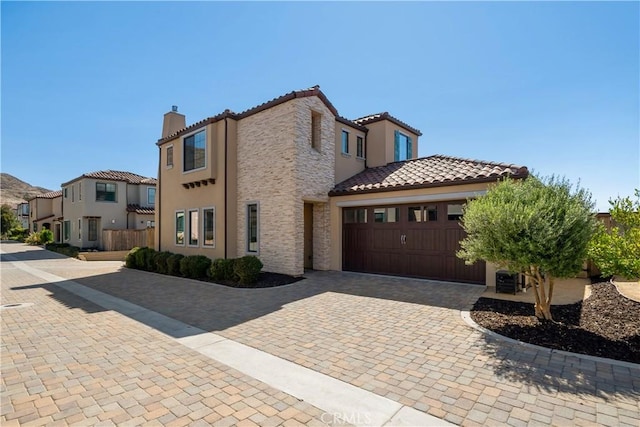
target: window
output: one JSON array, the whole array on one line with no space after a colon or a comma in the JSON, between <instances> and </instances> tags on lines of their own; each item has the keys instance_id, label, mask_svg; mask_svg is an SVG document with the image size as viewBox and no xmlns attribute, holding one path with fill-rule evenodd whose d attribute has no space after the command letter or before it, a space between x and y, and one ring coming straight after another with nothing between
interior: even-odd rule
<instances>
[{"instance_id":1,"label":"window","mask_svg":"<svg viewBox=\"0 0 640 427\"><path fill-rule=\"evenodd\" d=\"M201 131L184 139L184 172L189 171L206 167L205 166L206 148L205 131Z\"/></svg>"},{"instance_id":2,"label":"window","mask_svg":"<svg viewBox=\"0 0 640 427\"><path fill-rule=\"evenodd\" d=\"M97 219L95 218L89 218L88 221L88 240L91 241L97 241Z\"/></svg>"},{"instance_id":3,"label":"window","mask_svg":"<svg viewBox=\"0 0 640 427\"><path fill-rule=\"evenodd\" d=\"M456 221L463 217L463 209L464 205L462 204L448 204L447 207L447 219Z\"/></svg>"},{"instance_id":4,"label":"window","mask_svg":"<svg viewBox=\"0 0 640 427\"><path fill-rule=\"evenodd\" d=\"M412 139L408 136L396 130L394 133L394 161L403 161L412 158Z\"/></svg>"},{"instance_id":5,"label":"window","mask_svg":"<svg viewBox=\"0 0 640 427\"><path fill-rule=\"evenodd\" d=\"M203 246L210 247L215 247L215 208L203 208L203 236L204 240L203 242Z\"/></svg>"},{"instance_id":6,"label":"window","mask_svg":"<svg viewBox=\"0 0 640 427\"><path fill-rule=\"evenodd\" d=\"M199 222L198 217L200 212L196 209L197 210L189 210L189 216L188 220L189 224L189 243L188 241L189 246L198 246L199 240Z\"/></svg>"},{"instance_id":7,"label":"window","mask_svg":"<svg viewBox=\"0 0 640 427\"><path fill-rule=\"evenodd\" d=\"M96 185L96 201L103 201L116 202L116 192L117 188L115 183L101 183L97 182Z\"/></svg>"},{"instance_id":8,"label":"window","mask_svg":"<svg viewBox=\"0 0 640 427\"><path fill-rule=\"evenodd\" d=\"M151 206L155 204L155 202L156 188L152 187L148 187L147 189L147 193L148 205Z\"/></svg>"},{"instance_id":9,"label":"window","mask_svg":"<svg viewBox=\"0 0 640 427\"><path fill-rule=\"evenodd\" d=\"M68 198L68 192L67 190L69 189L65 188L64 189L64 197L65 199Z\"/></svg>"},{"instance_id":10,"label":"window","mask_svg":"<svg viewBox=\"0 0 640 427\"><path fill-rule=\"evenodd\" d=\"M259 234L258 215L259 215L257 203L252 203L247 205L247 252L254 253L258 253L259 243Z\"/></svg>"},{"instance_id":11,"label":"window","mask_svg":"<svg viewBox=\"0 0 640 427\"><path fill-rule=\"evenodd\" d=\"M71 221L69 220L65 220L63 223L63 229L64 239L65 241L69 241L70 240L71 230Z\"/></svg>"},{"instance_id":12,"label":"window","mask_svg":"<svg viewBox=\"0 0 640 427\"><path fill-rule=\"evenodd\" d=\"M437 221L437 205L427 205L429 206L409 207L408 210L408 222L422 222Z\"/></svg>"},{"instance_id":13,"label":"window","mask_svg":"<svg viewBox=\"0 0 640 427\"><path fill-rule=\"evenodd\" d=\"M367 208L353 208L351 209L344 209L344 223L367 223Z\"/></svg>"},{"instance_id":14,"label":"window","mask_svg":"<svg viewBox=\"0 0 640 427\"><path fill-rule=\"evenodd\" d=\"M166 155L166 166L171 167L173 166L173 147L172 145L168 147L167 146Z\"/></svg>"},{"instance_id":15,"label":"window","mask_svg":"<svg viewBox=\"0 0 640 427\"><path fill-rule=\"evenodd\" d=\"M356 156L359 158L364 158L364 141L363 137L359 136L356 137L357 142L356 149Z\"/></svg>"},{"instance_id":16,"label":"window","mask_svg":"<svg viewBox=\"0 0 640 427\"><path fill-rule=\"evenodd\" d=\"M349 153L349 132L345 130L342 130L342 153L347 154Z\"/></svg>"},{"instance_id":17,"label":"window","mask_svg":"<svg viewBox=\"0 0 640 427\"><path fill-rule=\"evenodd\" d=\"M185 215L184 211L176 211L175 226L175 241L176 245L184 245L184 241L185 219Z\"/></svg>"},{"instance_id":18,"label":"window","mask_svg":"<svg viewBox=\"0 0 640 427\"><path fill-rule=\"evenodd\" d=\"M399 220L399 208L374 208L374 221L379 223L396 222Z\"/></svg>"},{"instance_id":19,"label":"window","mask_svg":"<svg viewBox=\"0 0 640 427\"><path fill-rule=\"evenodd\" d=\"M311 115L311 147L319 151L320 150L321 130L321 117L322 117L320 113L312 112Z\"/></svg>"},{"instance_id":20,"label":"window","mask_svg":"<svg viewBox=\"0 0 640 427\"><path fill-rule=\"evenodd\" d=\"M78 240L82 240L81 232L82 228L82 224L81 219L78 219Z\"/></svg>"},{"instance_id":21,"label":"window","mask_svg":"<svg viewBox=\"0 0 640 427\"><path fill-rule=\"evenodd\" d=\"M37 232L37 223L34 222L33 225L33 232Z\"/></svg>"}]
</instances>

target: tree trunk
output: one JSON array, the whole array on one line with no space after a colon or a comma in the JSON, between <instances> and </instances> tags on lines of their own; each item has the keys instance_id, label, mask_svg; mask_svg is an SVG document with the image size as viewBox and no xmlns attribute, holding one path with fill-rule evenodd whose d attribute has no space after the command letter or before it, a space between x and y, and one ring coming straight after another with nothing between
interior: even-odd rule
<instances>
[{"instance_id":1,"label":"tree trunk","mask_svg":"<svg viewBox=\"0 0 640 427\"><path fill-rule=\"evenodd\" d=\"M532 282L532 288L534 293L535 299L534 311L537 318L543 320L553 320L550 309L551 298L553 291L553 279L549 277L549 289L546 293L545 286L545 280L540 273L538 267L532 266L528 275L527 275Z\"/></svg>"}]
</instances>

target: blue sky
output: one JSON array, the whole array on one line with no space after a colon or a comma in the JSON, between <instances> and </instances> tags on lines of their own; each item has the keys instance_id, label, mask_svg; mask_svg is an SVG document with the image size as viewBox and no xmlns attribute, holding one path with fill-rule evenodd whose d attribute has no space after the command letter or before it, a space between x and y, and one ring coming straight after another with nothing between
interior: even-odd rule
<instances>
[{"instance_id":1,"label":"blue sky","mask_svg":"<svg viewBox=\"0 0 640 427\"><path fill-rule=\"evenodd\" d=\"M1 2L1 67L2 170L33 184L57 190L62 183L91 170L117 169L155 177L157 169L157 140L160 136L163 114L177 104L189 124L228 109L241 111L291 91L318 84L343 117L354 118L384 110L423 131L418 155L442 154L525 165L539 175L559 174L591 190L599 210L607 210L609 197L631 195L640 185L640 45L640 3L581 2L277 3L69 2Z\"/></svg>"}]
</instances>

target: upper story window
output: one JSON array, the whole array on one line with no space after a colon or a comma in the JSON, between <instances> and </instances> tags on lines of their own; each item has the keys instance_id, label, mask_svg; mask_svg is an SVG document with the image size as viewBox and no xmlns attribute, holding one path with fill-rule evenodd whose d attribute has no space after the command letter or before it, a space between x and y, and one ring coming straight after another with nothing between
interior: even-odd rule
<instances>
[{"instance_id":1,"label":"upper story window","mask_svg":"<svg viewBox=\"0 0 640 427\"><path fill-rule=\"evenodd\" d=\"M356 140L357 144L356 145L356 156L359 158L364 158L364 141L363 137L357 135Z\"/></svg>"},{"instance_id":2,"label":"upper story window","mask_svg":"<svg viewBox=\"0 0 640 427\"><path fill-rule=\"evenodd\" d=\"M396 130L394 133L394 161L401 161L406 160L412 158L412 138Z\"/></svg>"},{"instance_id":3,"label":"upper story window","mask_svg":"<svg viewBox=\"0 0 640 427\"><path fill-rule=\"evenodd\" d=\"M96 185L96 201L100 201L117 202L117 185L114 183L101 183L99 181Z\"/></svg>"},{"instance_id":4,"label":"upper story window","mask_svg":"<svg viewBox=\"0 0 640 427\"><path fill-rule=\"evenodd\" d=\"M64 195L65 200L67 197L68 199L68 189L66 186L63 191Z\"/></svg>"},{"instance_id":5,"label":"upper story window","mask_svg":"<svg viewBox=\"0 0 640 427\"><path fill-rule=\"evenodd\" d=\"M205 131L202 131L184 138L184 148L183 152L184 156L184 172L203 168L205 167L206 149L206 139Z\"/></svg>"},{"instance_id":6,"label":"upper story window","mask_svg":"<svg viewBox=\"0 0 640 427\"><path fill-rule=\"evenodd\" d=\"M316 112L311 112L311 147L319 151L320 150L321 130L321 114Z\"/></svg>"},{"instance_id":7,"label":"upper story window","mask_svg":"<svg viewBox=\"0 0 640 427\"><path fill-rule=\"evenodd\" d=\"M349 153L349 132L345 130L342 130L341 145L342 149L342 153L347 154Z\"/></svg>"},{"instance_id":8,"label":"upper story window","mask_svg":"<svg viewBox=\"0 0 640 427\"><path fill-rule=\"evenodd\" d=\"M152 187L148 187L147 190L147 202L149 206L154 205L155 203L156 188Z\"/></svg>"},{"instance_id":9,"label":"upper story window","mask_svg":"<svg viewBox=\"0 0 640 427\"><path fill-rule=\"evenodd\" d=\"M166 166L168 167L172 167L173 165L173 145L170 146L166 148Z\"/></svg>"}]
</instances>

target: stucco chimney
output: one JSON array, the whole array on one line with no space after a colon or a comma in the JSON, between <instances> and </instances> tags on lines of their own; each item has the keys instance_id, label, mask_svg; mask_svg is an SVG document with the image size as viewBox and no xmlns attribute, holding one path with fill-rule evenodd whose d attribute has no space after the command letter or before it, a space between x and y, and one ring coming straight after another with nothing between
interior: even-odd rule
<instances>
[{"instance_id":1,"label":"stucco chimney","mask_svg":"<svg viewBox=\"0 0 640 427\"><path fill-rule=\"evenodd\" d=\"M178 113L178 107L174 105L171 111L164 114L163 126L162 133L162 138L165 138L170 135L186 127L186 119L185 115Z\"/></svg>"}]
</instances>

